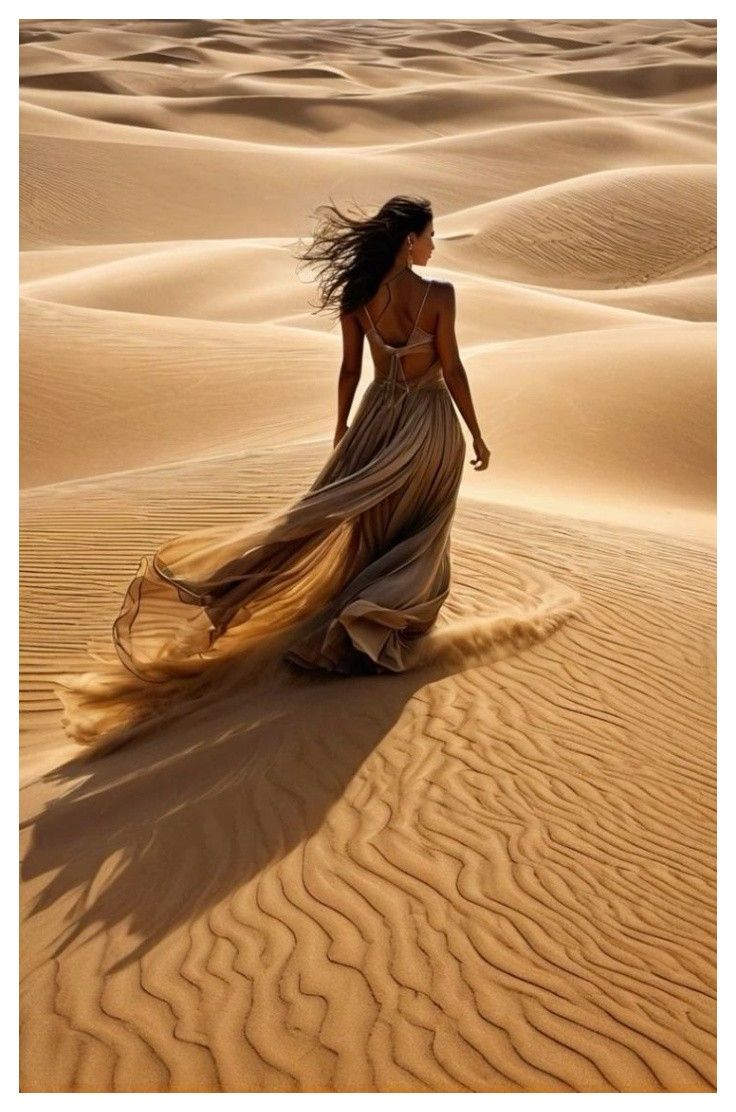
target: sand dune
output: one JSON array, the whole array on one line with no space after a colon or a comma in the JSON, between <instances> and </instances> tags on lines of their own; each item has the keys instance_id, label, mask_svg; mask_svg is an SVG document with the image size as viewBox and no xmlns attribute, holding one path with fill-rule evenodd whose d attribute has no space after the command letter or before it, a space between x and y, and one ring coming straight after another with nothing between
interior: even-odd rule
<instances>
[{"instance_id":1,"label":"sand dune","mask_svg":"<svg viewBox=\"0 0 736 1112\"><path fill-rule=\"evenodd\" d=\"M397 1091L692 1091L712 1088L713 994L712 661L712 555L698 543L466 502L458 522L454 599L446 619L513 607L523 612L556 579L582 589L585 613L543 643L477 667L429 668L378 688L371 680L295 688L291 680L203 709L95 766L63 764L57 736L43 738L49 703L38 681L26 689L28 783L24 791L25 1027L25 1089L378 1089ZM27 675L50 675L75 615L77 644L104 625L137 552L176 527L213 517L212 489L236 521L243 487L263 509L278 471L295 491L319 456L293 458L188 470L189 481L153 475L34 494L27 503L28 620L38 629L38 648L26 660ZM42 600L60 594L85 606L53 613ZM93 1058L89 1042L115 1051Z\"/></svg>"},{"instance_id":2,"label":"sand dune","mask_svg":"<svg viewBox=\"0 0 736 1112\"><path fill-rule=\"evenodd\" d=\"M667 62L655 65L609 69L569 71L549 80L557 80L597 91L609 96L647 98L665 96L669 98L686 99L693 95L702 96L703 90L711 90L716 78L715 62Z\"/></svg>"},{"instance_id":3,"label":"sand dune","mask_svg":"<svg viewBox=\"0 0 736 1112\"><path fill-rule=\"evenodd\" d=\"M155 128L172 125L162 110L149 108L147 123L111 140L116 127L91 120L87 138L75 118L35 106L21 149L25 164L22 221L24 239L33 249L68 244L70 224L76 228L75 243L140 242L145 221L145 240L241 237L249 219L253 220L263 196L272 196L279 183L298 173L308 204L320 204L336 176L375 191L389 172L419 188L430 172L455 210L437 220L440 237L461 228L466 209L505 201L508 211L530 216L526 206L552 202L546 194L534 195L537 187L547 187L550 196L575 207L578 188L587 207L618 203L647 223L641 234L651 233L652 208L660 203L675 207L681 225L693 216L698 223L714 219L711 196L712 163L707 163L710 130L699 137L691 121L646 122L638 135L635 120L581 121L508 127L455 139L448 137L412 143L402 151L401 127L389 146L385 129L381 151L367 153L361 179L350 151L299 147L274 143L274 131L251 130L266 142L232 142L187 134L185 143L165 129L160 145ZM304 234L298 222L299 196L286 193L281 203L282 219L261 205L262 235ZM162 206L157 190L158 181L176 179L182 188ZM132 124L127 103L111 115L122 125ZM79 140L74 161L59 159L71 139ZM602 169L612 161L608 147L622 147L614 170ZM43 203L52 178L57 199L55 207ZM132 204L138 194L146 198L145 212L138 212ZM377 141L382 133L359 131L367 143ZM655 166L644 165L649 141ZM242 123L222 131L228 136L242 130ZM85 220L82 228L76 211L85 204ZM537 155L529 168L525 162L529 150ZM621 262L614 251L607 258ZM203 203L209 194L215 204ZM457 193L463 179L463 197Z\"/></svg>"},{"instance_id":4,"label":"sand dune","mask_svg":"<svg viewBox=\"0 0 736 1112\"><path fill-rule=\"evenodd\" d=\"M21 1091L711 1092L715 1090L715 20L38 20L20 20L21 238ZM179 532L268 514L303 492L331 450L340 344L336 323L310 311L314 289L295 273L293 250L317 203L356 198L369 208L397 191L429 195L435 206L436 249L428 275L455 284L460 350L493 459L487 472L466 471L453 536L453 593L416 669L393 677L294 676L275 661L255 673L245 660L210 697L92 761L64 735L53 680L110 651L110 626L139 558ZM357 399L372 375L367 354Z\"/></svg>"},{"instance_id":5,"label":"sand dune","mask_svg":"<svg viewBox=\"0 0 736 1112\"><path fill-rule=\"evenodd\" d=\"M23 454L22 485L29 487L146 466L245 451L247 446L297 438L319 438L327 451L329 417L334 405L334 363L339 357L332 337L269 326L233 326L124 312L111 317L101 310L76 310L30 300L24 311ZM624 498L628 514L650 513L652 503L664 503L670 511L712 510L714 462L713 384L714 342L711 324L657 323L646 317L636 327L570 331L492 343L465 343L464 362L473 378L477 412L493 414L496 462L492 488L485 473L466 475L467 491L539 505L546 496L559 506L615 507ZM274 373L274 351L278 352L278 394L290 401L275 414L270 399ZM84 434L91 421L97 431L93 446ZM60 403L69 408L62 428L58 421ZM669 414L666 430L662 429L662 408ZM167 416L162 428L160 405Z\"/></svg>"},{"instance_id":6,"label":"sand dune","mask_svg":"<svg viewBox=\"0 0 736 1112\"><path fill-rule=\"evenodd\" d=\"M334 343L308 338L313 357L305 357L305 339L293 330L290 344L279 329L267 325L246 329L193 320L185 327L164 317L65 309L38 301L28 306L29 323L21 345L26 371L21 392L21 413L24 429L22 486L32 486L115 471L135 472L139 467L246 450L247 446L318 436L328 448L327 427L334 403ZM290 403L274 412L274 360L278 365L277 392ZM65 407L64 421L59 421L60 405ZM87 434L90 424L96 429L93 439Z\"/></svg>"},{"instance_id":7,"label":"sand dune","mask_svg":"<svg viewBox=\"0 0 736 1112\"><path fill-rule=\"evenodd\" d=\"M23 293L29 300L148 315L260 323L268 319L278 325L278 318L297 306L287 278L293 275L294 260L285 244L254 240L242 242L226 238L218 243L170 243L138 245L120 245L79 249L77 267L69 252L34 252L25 265L25 272L46 266L58 268L61 254L66 254L64 269L48 277L23 280Z\"/></svg>"},{"instance_id":8,"label":"sand dune","mask_svg":"<svg viewBox=\"0 0 736 1112\"><path fill-rule=\"evenodd\" d=\"M641 168L601 172L528 191L453 217L448 229L464 227L462 250L476 264L501 277L538 282L548 278L561 289L560 275L571 287L636 286L665 277L680 277L712 272L715 248L715 175L713 166L696 165ZM664 226L662 214L677 212ZM467 243L469 223L473 225L472 241Z\"/></svg>"},{"instance_id":9,"label":"sand dune","mask_svg":"<svg viewBox=\"0 0 736 1112\"><path fill-rule=\"evenodd\" d=\"M574 299L603 304L614 308L660 316L665 316L696 321L716 321L716 277L712 272L693 277L650 282L645 285L602 291L577 290L568 292Z\"/></svg>"}]
</instances>

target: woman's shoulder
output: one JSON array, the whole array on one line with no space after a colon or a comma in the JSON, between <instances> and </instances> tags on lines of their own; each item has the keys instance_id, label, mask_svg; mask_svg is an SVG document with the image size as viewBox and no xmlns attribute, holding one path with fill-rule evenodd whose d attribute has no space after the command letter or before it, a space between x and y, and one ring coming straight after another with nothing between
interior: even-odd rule
<instances>
[{"instance_id":1,"label":"woman's shoulder","mask_svg":"<svg viewBox=\"0 0 736 1112\"><path fill-rule=\"evenodd\" d=\"M445 279L431 279L430 282L432 293L432 298L435 299L437 304L441 306L454 306L455 302L455 290L452 282Z\"/></svg>"},{"instance_id":2,"label":"woman's shoulder","mask_svg":"<svg viewBox=\"0 0 736 1112\"><path fill-rule=\"evenodd\" d=\"M454 284L448 280L442 279L433 279L428 280L435 289L439 292L443 292L454 291Z\"/></svg>"}]
</instances>

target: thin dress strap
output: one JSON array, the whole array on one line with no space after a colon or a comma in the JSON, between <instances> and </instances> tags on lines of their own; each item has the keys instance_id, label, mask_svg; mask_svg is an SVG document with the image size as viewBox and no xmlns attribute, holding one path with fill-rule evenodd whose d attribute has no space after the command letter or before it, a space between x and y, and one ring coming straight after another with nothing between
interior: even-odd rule
<instances>
[{"instance_id":1,"label":"thin dress strap","mask_svg":"<svg viewBox=\"0 0 736 1112\"><path fill-rule=\"evenodd\" d=\"M416 329L433 280L429 278L427 287L421 304L414 322L414 325L410 334L410 338ZM361 307L363 307L372 330L378 331L369 312L367 305Z\"/></svg>"},{"instance_id":2,"label":"thin dress strap","mask_svg":"<svg viewBox=\"0 0 736 1112\"><path fill-rule=\"evenodd\" d=\"M423 300L421 304L415 320L413 329L412 330L412 335L418 326L418 323L428 295L432 280L430 279L426 288Z\"/></svg>"}]
</instances>

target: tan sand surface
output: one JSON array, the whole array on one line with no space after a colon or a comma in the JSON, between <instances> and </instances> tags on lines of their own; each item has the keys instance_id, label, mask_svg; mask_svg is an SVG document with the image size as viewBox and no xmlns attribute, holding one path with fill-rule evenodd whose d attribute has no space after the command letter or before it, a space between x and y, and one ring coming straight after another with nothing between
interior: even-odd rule
<instances>
[{"instance_id":1,"label":"tan sand surface","mask_svg":"<svg viewBox=\"0 0 736 1112\"><path fill-rule=\"evenodd\" d=\"M715 28L712 20L118 20L21 20L21 988L22 1091L690 1092L715 1090ZM375 207L395 192L427 195L435 206L436 252L426 273L456 285L459 344L492 462L484 473L467 466L453 534L453 589L438 626L437 651L420 669L390 677L295 676L279 667L95 760L65 737L52 677L88 666L87 643L103 643L139 557L180 531L261 516L300 495L332 448L340 329L310 309L315 290L295 269L295 242L310 233L309 212L329 197ZM550 608L577 591L579 609L561 625L549 620ZM358 399L372 374L367 353Z\"/></svg>"}]
</instances>

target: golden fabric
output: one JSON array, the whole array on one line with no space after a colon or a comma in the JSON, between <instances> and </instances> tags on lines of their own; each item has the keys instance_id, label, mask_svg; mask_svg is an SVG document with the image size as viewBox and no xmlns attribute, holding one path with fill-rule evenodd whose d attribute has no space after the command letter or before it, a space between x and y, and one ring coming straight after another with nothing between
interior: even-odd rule
<instances>
[{"instance_id":1,"label":"golden fabric","mask_svg":"<svg viewBox=\"0 0 736 1112\"><path fill-rule=\"evenodd\" d=\"M56 692L64 704L66 733L83 744L102 746L106 735L157 713L179 699L183 686L203 692L225 662L274 646L294 667L346 673L401 671L408 667L408 646L432 627L450 588L450 531L463 469L466 442L437 358L421 375L406 379L401 358L404 352L435 348L432 336L415 326L405 346L388 345L373 326L368 334L376 370L350 425L312 484L295 502L237 528L219 526L193 531L171 539L142 561L129 585L111 632L119 661L83 675L57 677Z\"/></svg>"}]
</instances>

